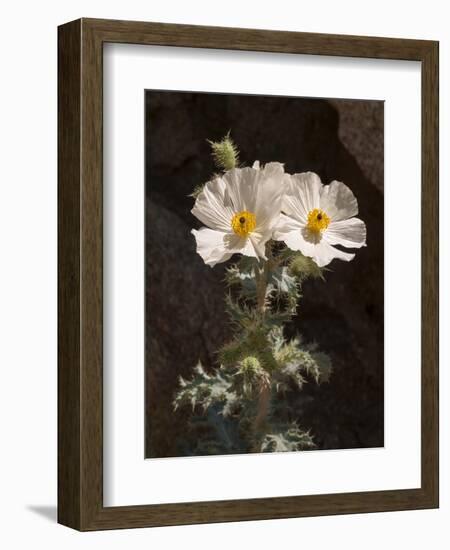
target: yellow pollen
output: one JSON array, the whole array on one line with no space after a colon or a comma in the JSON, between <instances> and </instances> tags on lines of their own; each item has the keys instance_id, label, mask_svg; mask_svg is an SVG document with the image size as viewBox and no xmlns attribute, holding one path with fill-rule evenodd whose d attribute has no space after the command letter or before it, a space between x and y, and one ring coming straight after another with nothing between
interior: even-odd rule
<instances>
[{"instance_id":1,"label":"yellow pollen","mask_svg":"<svg viewBox=\"0 0 450 550\"><path fill-rule=\"evenodd\" d=\"M256 225L256 219L255 215L251 212L247 211L241 211L234 215L231 221L231 226L235 234L239 235L241 237L246 237L255 229Z\"/></svg>"},{"instance_id":2,"label":"yellow pollen","mask_svg":"<svg viewBox=\"0 0 450 550\"><path fill-rule=\"evenodd\" d=\"M327 228L331 220L324 211L319 209L315 208L308 213L308 219L307 228L312 232L316 233L320 233Z\"/></svg>"}]
</instances>

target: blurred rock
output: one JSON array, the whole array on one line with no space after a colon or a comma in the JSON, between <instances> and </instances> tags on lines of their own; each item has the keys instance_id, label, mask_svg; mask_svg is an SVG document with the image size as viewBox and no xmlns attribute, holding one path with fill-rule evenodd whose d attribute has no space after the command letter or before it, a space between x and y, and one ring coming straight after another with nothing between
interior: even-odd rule
<instances>
[{"instance_id":1,"label":"blurred rock","mask_svg":"<svg viewBox=\"0 0 450 550\"><path fill-rule=\"evenodd\" d=\"M223 266L214 271L203 263L195 251L195 241L190 232L191 228L175 214L146 198L146 229L147 246L146 253L146 352L146 437L147 455L155 454L159 456L173 455L176 451L176 436L185 429L182 414L173 412L171 403L177 386L179 376L190 377L193 368L200 359L206 365L213 364L216 351L229 334L224 311L224 289L222 284Z\"/></svg>"},{"instance_id":2,"label":"blurred rock","mask_svg":"<svg viewBox=\"0 0 450 550\"><path fill-rule=\"evenodd\" d=\"M339 138L343 144L355 158L366 177L383 193L384 189L384 101L348 100L328 100L339 113Z\"/></svg>"}]
</instances>

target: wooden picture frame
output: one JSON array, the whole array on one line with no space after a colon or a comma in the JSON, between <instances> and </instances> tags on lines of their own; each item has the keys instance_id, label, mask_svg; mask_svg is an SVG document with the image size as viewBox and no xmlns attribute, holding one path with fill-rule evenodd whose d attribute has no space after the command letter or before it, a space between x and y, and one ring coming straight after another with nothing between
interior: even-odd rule
<instances>
[{"instance_id":1,"label":"wooden picture frame","mask_svg":"<svg viewBox=\"0 0 450 550\"><path fill-rule=\"evenodd\" d=\"M434 508L438 506L438 43L431 41L333 35L91 19L79 19L58 28L58 259L58 522L81 531L279 518ZM421 62L422 90L422 244L421 488L415 489L199 502L109 507L103 505L102 315L103 310L102 283L102 46L107 42L189 47L417 61Z\"/></svg>"}]
</instances>

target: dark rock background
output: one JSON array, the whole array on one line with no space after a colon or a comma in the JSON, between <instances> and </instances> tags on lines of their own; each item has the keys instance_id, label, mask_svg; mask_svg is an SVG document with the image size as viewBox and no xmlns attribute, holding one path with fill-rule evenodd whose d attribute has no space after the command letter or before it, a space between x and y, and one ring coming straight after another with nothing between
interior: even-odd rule
<instances>
[{"instance_id":1,"label":"dark rock background","mask_svg":"<svg viewBox=\"0 0 450 550\"><path fill-rule=\"evenodd\" d=\"M383 324L384 278L383 136L384 106L380 101L337 100L146 91L146 457L163 457L177 455L177 441L187 428L186 411L173 412L171 404L180 374L187 378L199 358L205 366L215 366L215 351L230 337L224 310L224 263L209 269L195 252L195 240L189 231L201 225L190 212L194 200L188 196L197 184L207 181L214 170L207 139L218 140L230 129L239 148L241 160L250 166L254 160L283 162L288 173L311 170L318 173L324 183L337 179L347 184L357 196L361 217L367 224L367 247L358 251L354 260L349 263L333 260L325 282L309 281L304 285L298 315L288 329L291 333L300 332L306 341L316 341L332 358L334 370L330 383L321 385L307 384L301 395L300 425L310 428L319 449L330 449L384 446L384 328Z\"/></svg>"}]
</instances>

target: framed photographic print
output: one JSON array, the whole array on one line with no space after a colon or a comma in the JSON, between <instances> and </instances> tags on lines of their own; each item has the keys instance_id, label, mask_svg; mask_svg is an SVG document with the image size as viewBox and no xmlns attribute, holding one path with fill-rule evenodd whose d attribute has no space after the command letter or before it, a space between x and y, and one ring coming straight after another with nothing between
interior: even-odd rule
<instances>
[{"instance_id":1,"label":"framed photographic print","mask_svg":"<svg viewBox=\"0 0 450 550\"><path fill-rule=\"evenodd\" d=\"M77 530L94 530L431 508L438 507L438 43L431 41L330 35L88 19L81 19L59 27L58 93L59 101L58 230L59 234L58 521Z\"/></svg>"}]
</instances>

